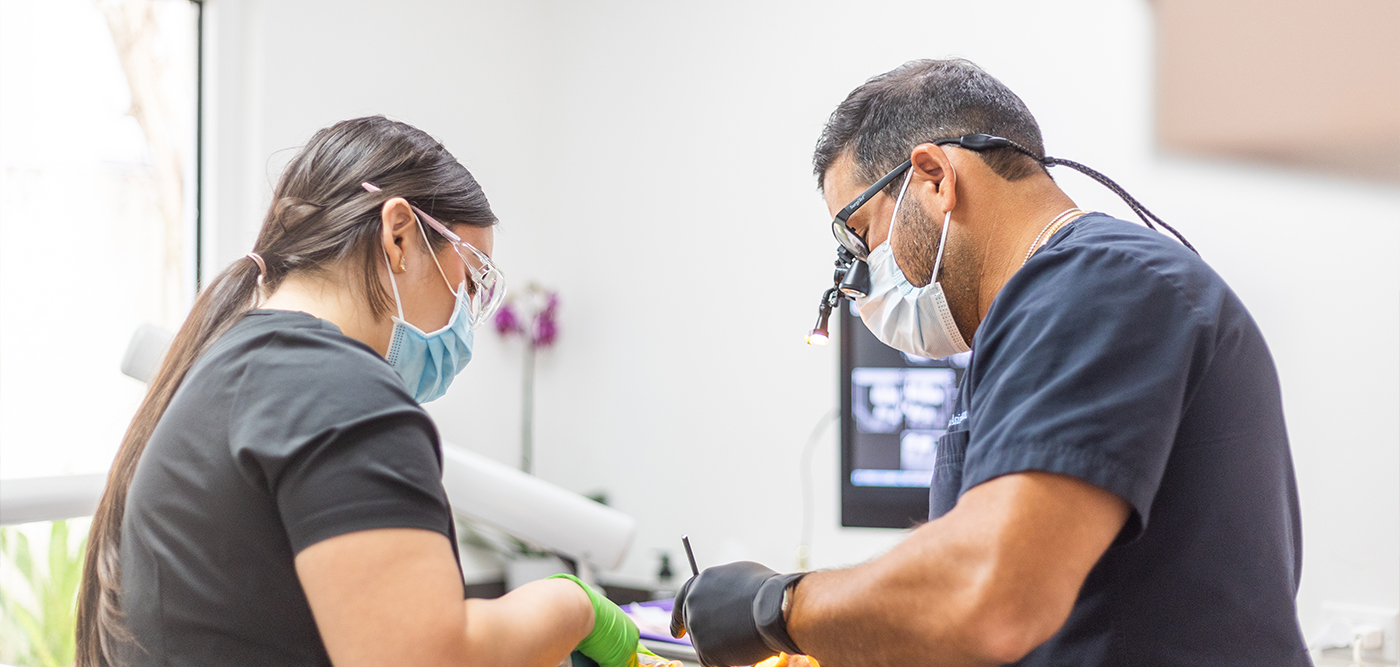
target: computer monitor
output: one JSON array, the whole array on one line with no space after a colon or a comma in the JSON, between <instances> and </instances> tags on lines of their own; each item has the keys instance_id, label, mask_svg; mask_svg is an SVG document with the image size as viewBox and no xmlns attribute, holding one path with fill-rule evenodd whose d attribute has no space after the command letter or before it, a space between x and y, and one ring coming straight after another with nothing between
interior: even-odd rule
<instances>
[{"instance_id":1,"label":"computer monitor","mask_svg":"<svg viewBox=\"0 0 1400 667\"><path fill-rule=\"evenodd\" d=\"M963 354L944 360L932 360L906 354L882 344L863 324L852 302L849 308L840 308L841 388L842 527L908 528L927 519L929 485L931 480L938 438L944 433L959 383L971 354Z\"/></svg>"}]
</instances>

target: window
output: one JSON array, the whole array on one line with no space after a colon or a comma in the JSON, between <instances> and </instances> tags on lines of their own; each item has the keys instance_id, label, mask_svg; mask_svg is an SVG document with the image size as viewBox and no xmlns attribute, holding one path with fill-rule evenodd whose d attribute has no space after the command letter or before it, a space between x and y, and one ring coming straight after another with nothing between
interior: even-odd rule
<instances>
[{"instance_id":1,"label":"window","mask_svg":"<svg viewBox=\"0 0 1400 667\"><path fill-rule=\"evenodd\" d=\"M127 340L138 325L149 322L173 330L180 323L196 292L198 245L198 175L200 4L187 0L0 0L0 480L106 471L146 386L119 371ZM87 519L0 528L0 662L25 665L71 664L74 656L73 607Z\"/></svg>"},{"instance_id":2,"label":"window","mask_svg":"<svg viewBox=\"0 0 1400 667\"><path fill-rule=\"evenodd\" d=\"M146 387L120 373L120 363L131 332L147 321L172 330L182 321L195 293L199 5L186 0L0 0L0 479L105 471Z\"/></svg>"}]
</instances>

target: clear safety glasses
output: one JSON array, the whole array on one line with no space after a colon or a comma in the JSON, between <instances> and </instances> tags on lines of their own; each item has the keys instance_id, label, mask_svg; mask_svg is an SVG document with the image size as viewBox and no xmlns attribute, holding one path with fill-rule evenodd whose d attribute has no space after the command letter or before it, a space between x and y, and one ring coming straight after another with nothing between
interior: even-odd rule
<instances>
[{"instance_id":1,"label":"clear safety glasses","mask_svg":"<svg viewBox=\"0 0 1400 667\"><path fill-rule=\"evenodd\" d=\"M911 162L907 160L882 177L836 214L832 224L833 233L837 241L855 258L862 261L868 259L870 251L866 242L856 231L847 225L848 220L857 210L911 167Z\"/></svg>"},{"instance_id":2,"label":"clear safety glasses","mask_svg":"<svg viewBox=\"0 0 1400 667\"><path fill-rule=\"evenodd\" d=\"M473 318L471 329L477 329L492 317L504 300L506 287L504 275L488 256L478 250L429 214L410 202L411 209L420 219L446 238L464 263L470 281L468 285L470 311ZM368 192L380 192L380 188L373 183L365 182L361 186Z\"/></svg>"},{"instance_id":3,"label":"clear safety glasses","mask_svg":"<svg viewBox=\"0 0 1400 667\"><path fill-rule=\"evenodd\" d=\"M446 226L418 207L410 203L410 206L420 219L446 238L464 263L471 281L469 285L471 311L473 316L472 329L477 329L492 317L504 300L506 287L504 275L488 256L463 240Z\"/></svg>"}]
</instances>

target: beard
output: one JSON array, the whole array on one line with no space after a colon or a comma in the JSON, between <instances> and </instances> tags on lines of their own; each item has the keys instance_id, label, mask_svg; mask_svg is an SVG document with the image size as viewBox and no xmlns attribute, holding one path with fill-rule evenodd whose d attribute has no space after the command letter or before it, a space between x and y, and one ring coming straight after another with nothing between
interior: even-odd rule
<instances>
[{"instance_id":1,"label":"beard","mask_svg":"<svg viewBox=\"0 0 1400 667\"><path fill-rule=\"evenodd\" d=\"M980 322L979 293L982 259L958 225L949 226L947 244L939 271L941 276L933 276L942 230L943 220L929 215L917 201L906 200L891 228L888 240L897 266L912 286L925 287L935 280L940 282L955 322L965 341L971 343L973 333Z\"/></svg>"},{"instance_id":2,"label":"beard","mask_svg":"<svg viewBox=\"0 0 1400 667\"><path fill-rule=\"evenodd\" d=\"M941 222L928 215L917 202L910 201L908 206L903 206L889 232L889 240L896 263L908 281L916 287L924 287L934 280L933 272L941 230Z\"/></svg>"}]
</instances>

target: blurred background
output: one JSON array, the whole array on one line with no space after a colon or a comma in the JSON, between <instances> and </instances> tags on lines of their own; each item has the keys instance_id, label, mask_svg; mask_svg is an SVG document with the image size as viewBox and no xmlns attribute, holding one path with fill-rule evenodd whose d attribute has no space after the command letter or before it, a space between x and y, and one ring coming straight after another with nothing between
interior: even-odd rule
<instances>
[{"instance_id":1,"label":"blurred background","mask_svg":"<svg viewBox=\"0 0 1400 667\"><path fill-rule=\"evenodd\" d=\"M177 328L199 283L249 251L280 168L315 130L345 118L382 113L433 133L478 177L500 218L495 257L516 290L533 283L558 295L554 344L532 352L525 340L480 330L474 360L444 398L429 405L445 440L512 466L521 461L526 355L533 356L532 472L564 488L597 497L637 519L637 532L623 566L598 576L614 586L657 590L660 554L684 577L679 535L690 534L701 566L748 558L781 570L843 566L872 558L900 541L904 530L840 527L839 430L828 426L839 401L838 346L805 346L821 291L829 286L834 243L809 160L824 119L855 85L913 58L961 56L976 62L1021 95L1040 121L1049 154L1085 163L1108 174L1191 239L1257 318L1279 367L1303 513L1304 551L1299 617L1309 638L1325 624L1324 604L1400 608L1400 95L1400 5L1392 0L1118 0L946 2L742 2L346 0L0 0L0 480L104 473L145 387L119 370L129 337L141 323ZM5 616L0 645L30 646L21 621L50 595L61 614L65 583L49 580L77 556L85 523L59 529L41 523L6 529L0 579ZM1112 193L1072 171L1052 172L1079 205L1134 219ZM500 581L501 566L487 559L466 565L469 584Z\"/></svg>"}]
</instances>

